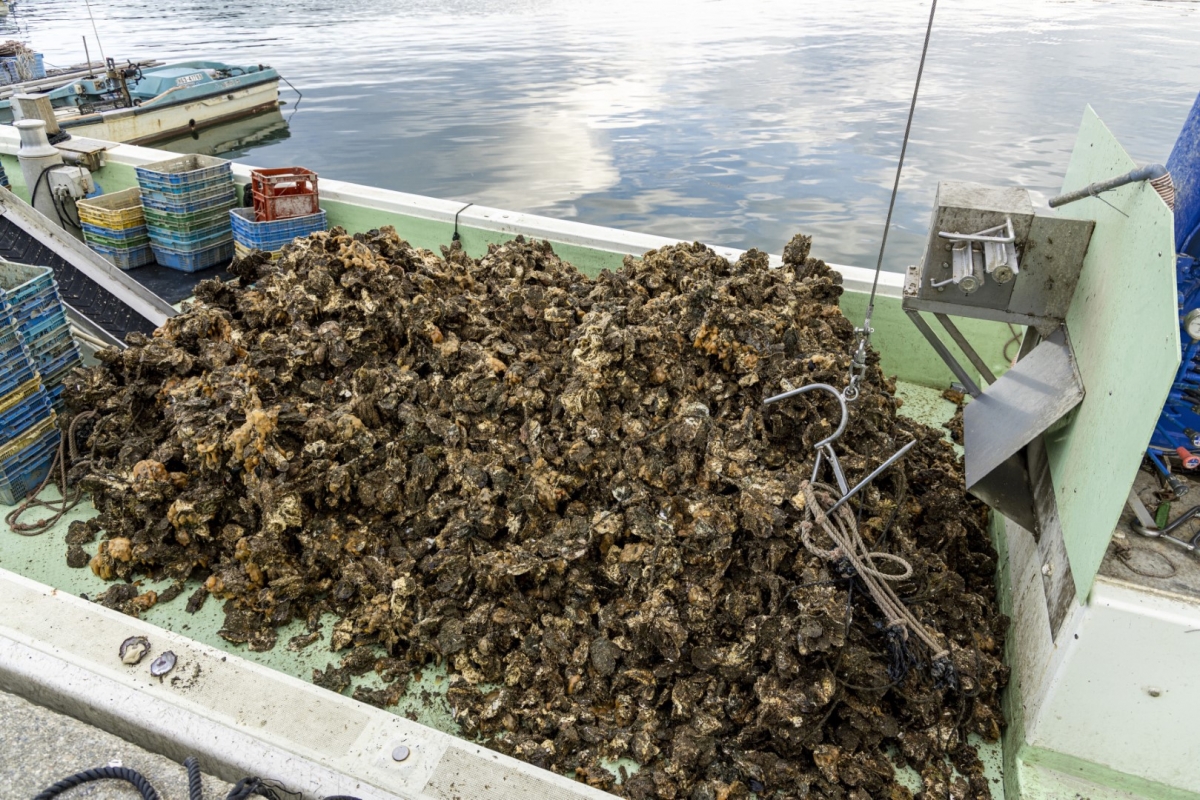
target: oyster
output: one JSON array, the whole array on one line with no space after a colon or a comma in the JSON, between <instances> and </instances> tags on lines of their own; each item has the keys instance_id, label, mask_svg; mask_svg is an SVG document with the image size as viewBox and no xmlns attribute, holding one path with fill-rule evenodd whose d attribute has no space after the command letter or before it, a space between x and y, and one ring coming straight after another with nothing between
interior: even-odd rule
<instances>
[{"instance_id":1,"label":"oyster","mask_svg":"<svg viewBox=\"0 0 1200 800\"><path fill-rule=\"evenodd\" d=\"M698 243L665 247L590 279L556 256L549 244L515 239L475 259L458 249L414 249L388 228L352 236L336 228L290 244L275 262L256 254L231 266L236 281L200 283L198 301L151 336L131 335L128 349L101 351L98 366L73 373L66 394L74 411L97 410L87 441L93 460L77 470L100 515L71 534L76 545L103 531L91 568L120 587L103 601L134 614L153 600L129 583L139 576L203 581L188 610L212 595L225 606L221 636L258 650L276 646L277 628L298 617L315 633L325 612L338 616L329 641L341 660L313 673L314 682L340 693L373 669L385 683L353 691L365 703L396 705L406 678L437 661L450 672L448 701L463 732L505 752L628 797L905 797L887 753L896 752L921 775L926 792L977 798L990 796L970 735L999 737L1005 621L994 601L995 566L983 506L964 494L960 461L939 432L905 418L874 353L838 453L849 476L863 476L911 437L919 442L903 461L852 501L869 546L904 558L914 570L898 589L918 618L947 641L956 682L941 679L885 627L856 578L810 552L802 543L799 484L812 470L813 443L833 432L836 407L814 394L765 408L764 397L809 382L844 383L855 328L838 307L842 278L810 254L807 236L791 240L778 270L753 249L732 263ZM604 765L627 757L642 767L622 780ZM288 643L298 649L317 637L308 633Z\"/></svg>"},{"instance_id":2,"label":"oyster","mask_svg":"<svg viewBox=\"0 0 1200 800\"><path fill-rule=\"evenodd\" d=\"M119 650L119 656L122 662L127 665L135 665L141 661L150 650L150 642L146 637L138 636L126 638L121 644Z\"/></svg>"}]
</instances>

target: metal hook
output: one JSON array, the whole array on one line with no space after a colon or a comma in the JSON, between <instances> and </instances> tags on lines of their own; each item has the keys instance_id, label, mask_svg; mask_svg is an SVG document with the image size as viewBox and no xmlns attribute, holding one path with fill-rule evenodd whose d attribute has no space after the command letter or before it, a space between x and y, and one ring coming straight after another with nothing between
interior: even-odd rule
<instances>
[{"instance_id":1,"label":"metal hook","mask_svg":"<svg viewBox=\"0 0 1200 800\"><path fill-rule=\"evenodd\" d=\"M776 395L763 401L765 406L815 390L824 390L831 394L838 400L841 412L840 422L836 430L829 436L813 445L816 452L811 482L816 482L823 460L828 460L839 490L842 496L825 514L830 514L849 500L910 450L917 443L916 439L908 443L852 488L849 487L837 456L832 447L832 443L842 435L846 427L848 419L847 400L843 393L828 384L816 383Z\"/></svg>"},{"instance_id":2,"label":"metal hook","mask_svg":"<svg viewBox=\"0 0 1200 800\"><path fill-rule=\"evenodd\" d=\"M768 405L815 390L824 390L832 394L839 402L841 413L841 421L835 432L825 439L817 443L813 446L819 449L838 439L844 431L848 420L848 412L846 400L840 392L830 385L822 383L815 383L777 395L764 400L764 405Z\"/></svg>"}]
</instances>

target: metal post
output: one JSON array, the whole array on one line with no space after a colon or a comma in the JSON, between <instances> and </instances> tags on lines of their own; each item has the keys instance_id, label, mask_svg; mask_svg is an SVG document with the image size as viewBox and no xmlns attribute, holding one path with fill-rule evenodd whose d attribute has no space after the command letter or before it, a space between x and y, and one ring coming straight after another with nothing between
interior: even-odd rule
<instances>
[{"instance_id":1,"label":"metal post","mask_svg":"<svg viewBox=\"0 0 1200 800\"><path fill-rule=\"evenodd\" d=\"M935 312L935 316L963 352L979 372L985 381L990 384L995 383L996 378L982 358L977 353L951 319L946 314Z\"/></svg>"},{"instance_id":2,"label":"metal post","mask_svg":"<svg viewBox=\"0 0 1200 800\"><path fill-rule=\"evenodd\" d=\"M961 383L972 397L978 397L982 395L982 391L976 383L958 362L945 345L916 310L906 309L906 313Z\"/></svg>"}]
</instances>

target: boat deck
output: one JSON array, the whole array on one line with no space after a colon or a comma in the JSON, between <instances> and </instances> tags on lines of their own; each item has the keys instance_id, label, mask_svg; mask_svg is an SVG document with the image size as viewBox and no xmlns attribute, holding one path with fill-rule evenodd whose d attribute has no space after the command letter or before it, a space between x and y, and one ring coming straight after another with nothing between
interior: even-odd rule
<instances>
[{"instance_id":1,"label":"boat deck","mask_svg":"<svg viewBox=\"0 0 1200 800\"><path fill-rule=\"evenodd\" d=\"M1099 572L1100 576L1119 582L1173 596L1185 602L1200 602L1200 550L1190 551L1182 546L1163 538L1152 538L1136 532L1132 526L1136 519L1127 508L1109 546ZM1200 480L1193 479L1191 492L1179 501L1172 503L1168 520L1175 521L1200 501ZM1138 474L1134 487L1148 501L1151 493L1159 488L1157 478L1144 470ZM1189 542L1200 530L1200 514L1174 532L1175 538Z\"/></svg>"}]
</instances>

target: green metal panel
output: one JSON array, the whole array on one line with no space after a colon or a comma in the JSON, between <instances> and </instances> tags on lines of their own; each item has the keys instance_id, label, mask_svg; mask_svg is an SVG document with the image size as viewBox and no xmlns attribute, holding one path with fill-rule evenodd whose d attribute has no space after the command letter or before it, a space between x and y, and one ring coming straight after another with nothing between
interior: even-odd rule
<instances>
[{"instance_id":1,"label":"green metal panel","mask_svg":"<svg viewBox=\"0 0 1200 800\"><path fill-rule=\"evenodd\" d=\"M1098 198L1090 198L1062 207L1063 216L1096 220L1096 226L1066 321L1086 394L1071 423L1047 440L1047 453L1067 552L1078 598L1087 598L1180 360L1172 213L1148 184L1128 185ZM1089 106L1085 114L1063 186L1064 193L1126 172L1137 166Z\"/></svg>"}]
</instances>

